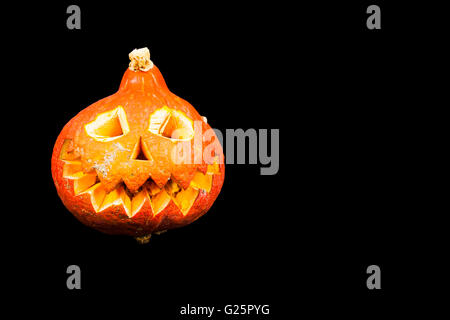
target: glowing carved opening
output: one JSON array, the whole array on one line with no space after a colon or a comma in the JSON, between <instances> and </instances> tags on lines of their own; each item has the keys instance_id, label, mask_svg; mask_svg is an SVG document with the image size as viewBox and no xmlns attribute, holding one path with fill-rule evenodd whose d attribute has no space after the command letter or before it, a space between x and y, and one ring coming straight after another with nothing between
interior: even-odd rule
<instances>
[{"instance_id":1,"label":"glowing carved opening","mask_svg":"<svg viewBox=\"0 0 450 320\"><path fill-rule=\"evenodd\" d=\"M194 176L194 177L191 182L191 186L196 189L202 189L208 192L210 192L210 191L212 187L212 175L208 174L202 174L201 172L197 171Z\"/></svg>"},{"instance_id":2,"label":"glowing carved opening","mask_svg":"<svg viewBox=\"0 0 450 320\"><path fill-rule=\"evenodd\" d=\"M141 137L138 142L135 146L130 157L131 160L141 160L145 161L149 160L153 160L151 156L150 152L147 146Z\"/></svg>"},{"instance_id":3,"label":"glowing carved opening","mask_svg":"<svg viewBox=\"0 0 450 320\"><path fill-rule=\"evenodd\" d=\"M194 134L193 121L186 116L183 112L176 110L169 109L168 107L164 106L164 107L155 111L150 117L150 122L148 130L153 133L168 138L175 140L189 140L193 138Z\"/></svg>"},{"instance_id":4,"label":"glowing carved opening","mask_svg":"<svg viewBox=\"0 0 450 320\"><path fill-rule=\"evenodd\" d=\"M73 144L71 139L65 139L62 145L60 153L59 158L63 160L74 160L79 159L79 156L76 155L73 148Z\"/></svg>"},{"instance_id":5,"label":"glowing carved opening","mask_svg":"<svg viewBox=\"0 0 450 320\"><path fill-rule=\"evenodd\" d=\"M104 142L111 141L125 135L130 131L126 117L124 109L120 106L115 109L98 115L94 121L90 123L85 125L85 129L88 135L98 141L102 141Z\"/></svg>"}]
</instances>

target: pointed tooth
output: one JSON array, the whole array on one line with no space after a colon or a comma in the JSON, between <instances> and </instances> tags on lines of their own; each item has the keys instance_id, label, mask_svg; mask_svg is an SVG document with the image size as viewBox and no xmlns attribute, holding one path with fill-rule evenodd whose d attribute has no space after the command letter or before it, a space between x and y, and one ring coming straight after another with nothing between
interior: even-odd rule
<instances>
[{"instance_id":1,"label":"pointed tooth","mask_svg":"<svg viewBox=\"0 0 450 320\"><path fill-rule=\"evenodd\" d=\"M150 201L150 199L146 190L144 189L135 195L131 201L131 216L133 216L137 214L145 203L146 201Z\"/></svg>"},{"instance_id":2,"label":"pointed tooth","mask_svg":"<svg viewBox=\"0 0 450 320\"><path fill-rule=\"evenodd\" d=\"M172 176L173 180L177 181L184 189L188 188L197 171L194 166L190 165L188 166L183 167L185 168L178 166L174 166L173 170L172 171Z\"/></svg>"},{"instance_id":3,"label":"pointed tooth","mask_svg":"<svg viewBox=\"0 0 450 320\"><path fill-rule=\"evenodd\" d=\"M137 192L140 187L147 181L150 176L150 169L151 165L148 161L138 160L130 160L127 166L123 166L128 170L122 174L123 177L123 181L129 190L133 193Z\"/></svg>"},{"instance_id":4,"label":"pointed tooth","mask_svg":"<svg viewBox=\"0 0 450 320\"><path fill-rule=\"evenodd\" d=\"M74 180L73 187L74 185L74 194L77 195L86 190L95 184L96 182L97 177L95 173L92 173L86 174L82 172L77 172L77 173L65 178Z\"/></svg>"},{"instance_id":5,"label":"pointed tooth","mask_svg":"<svg viewBox=\"0 0 450 320\"><path fill-rule=\"evenodd\" d=\"M78 172L82 172L82 165L81 161L74 161L64 160L63 175L63 177L69 177L77 173Z\"/></svg>"},{"instance_id":6,"label":"pointed tooth","mask_svg":"<svg viewBox=\"0 0 450 320\"><path fill-rule=\"evenodd\" d=\"M188 189L180 191L174 198L175 202L181 211L183 215L186 215L189 211L194 203L199 193L199 190L189 187Z\"/></svg>"},{"instance_id":7,"label":"pointed tooth","mask_svg":"<svg viewBox=\"0 0 450 320\"><path fill-rule=\"evenodd\" d=\"M112 206L114 206L123 207L125 211L126 216L130 217L131 215L131 200L122 186L120 186L107 194L99 211L101 212L102 211Z\"/></svg>"},{"instance_id":8,"label":"pointed tooth","mask_svg":"<svg viewBox=\"0 0 450 320\"><path fill-rule=\"evenodd\" d=\"M91 203L95 211L98 212L105 198L106 194L106 192L101 183L97 183L85 191L79 194L89 194Z\"/></svg>"},{"instance_id":9,"label":"pointed tooth","mask_svg":"<svg viewBox=\"0 0 450 320\"><path fill-rule=\"evenodd\" d=\"M153 196L159 193L162 189L157 186L155 182L151 181L149 181L146 185L146 187L150 196Z\"/></svg>"},{"instance_id":10,"label":"pointed tooth","mask_svg":"<svg viewBox=\"0 0 450 320\"><path fill-rule=\"evenodd\" d=\"M159 187L160 189L164 188L164 187L169 180L170 179L170 175L166 178L167 177L162 178L161 176L161 178L157 178L153 176L151 176L152 178L155 182L158 188Z\"/></svg>"},{"instance_id":11,"label":"pointed tooth","mask_svg":"<svg viewBox=\"0 0 450 320\"><path fill-rule=\"evenodd\" d=\"M196 189L201 189L210 192L212 185L212 175L208 174L202 174L201 172L197 171L193 178L191 182L191 186Z\"/></svg>"},{"instance_id":12,"label":"pointed tooth","mask_svg":"<svg viewBox=\"0 0 450 320\"><path fill-rule=\"evenodd\" d=\"M119 176L121 175L109 176L104 176L100 170L96 169L95 170L95 171L100 181L103 185L106 191L109 193L118 187L118 186L122 180L123 179Z\"/></svg>"},{"instance_id":13,"label":"pointed tooth","mask_svg":"<svg viewBox=\"0 0 450 320\"><path fill-rule=\"evenodd\" d=\"M151 199L152 206L154 213L155 216L159 214L169 203L171 199L171 198L167 192L163 189L163 190L153 197Z\"/></svg>"},{"instance_id":14,"label":"pointed tooth","mask_svg":"<svg viewBox=\"0 0 450 320\"><path fill-rule=\"evenodd\" d=\"M120 191L119 189L120 194L120 198L123 206L128 216L131 217L131 200L130 198L123 187L120 187Z\"/></svg>"},{"instance_id":15,"label":"pointed tooth","mask_svg":"<svg viewBox=\"0 0 450 320\"><path fill-rule=\"evenodd\" d=\"M122 201L121 200L119 191L116 189L114 189L114 190L107 194L106 195L101 207L99 211L102 211L111 206L121 204Z\"/></svg>"},{"instance_id":16,"label":"pointed tooth","mask_svg":"<svg viewBox=\"0 0 450 320\"><path fill-rule=\"evenodd\" d=\"M165 186L166 191L170 194L173 194L181 190L180 186L173 180L169 180L167 184Z\"/></svg>"}]
</instances>

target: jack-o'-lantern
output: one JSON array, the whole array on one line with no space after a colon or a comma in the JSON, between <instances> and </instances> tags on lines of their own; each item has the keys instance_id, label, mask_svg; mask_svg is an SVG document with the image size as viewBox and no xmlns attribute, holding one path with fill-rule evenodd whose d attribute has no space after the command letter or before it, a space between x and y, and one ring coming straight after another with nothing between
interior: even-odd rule
<instances>
[{"instance_id":1,"label":"jack-o'-lantern","mask_svg":"<svg viewBox=\"0 0 450 320\"><path fill-rule=\"evenodd\" d=\"M66 208L79 220L86 225L108 234L121 234L134 236L141 243L147 242L152 234L189 224L208 211L220 192L224 179L223 152L217 137L206 121L189 103L169 91L159 70L151 61L148 49L144 48L130 52L130 64L123 77L118 91L114 94L96 102L83 110L66 124L56 141L52 156L52 175L58 194Z\"/></svg>"}]
</instances>

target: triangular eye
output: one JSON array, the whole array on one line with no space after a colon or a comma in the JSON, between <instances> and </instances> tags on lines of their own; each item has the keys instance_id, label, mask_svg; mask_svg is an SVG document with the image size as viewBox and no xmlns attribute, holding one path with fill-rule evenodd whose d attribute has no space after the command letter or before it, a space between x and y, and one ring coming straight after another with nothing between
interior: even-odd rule
<instances>
[{"instance_id":1,"label":"triangular eye","mask_svg":"<svg viewBox=\"0 0 450 320\"><path fill-rule=\"evenodd\" d=\"M193 138L194 134L193 121L186 116L183 112L177 110L173 110L166 107L156 110L150 117L149 131L155 134L161 135L161 136L175 140L189 140Z\"/></svg>"},{"instance_id":2,"label":"triangular eye","mask_svg":"<svg viewBox=\"0 0 450 320\"><path fill-rule=\"evenodd\" d=\"M105 142L113 140L125 135L130 131L127 121L125 112L123 108L120 106L115 109L98 115L95 120L85 126L85 129L88 135L96 140Z\"/></svg>"}]
</instances>

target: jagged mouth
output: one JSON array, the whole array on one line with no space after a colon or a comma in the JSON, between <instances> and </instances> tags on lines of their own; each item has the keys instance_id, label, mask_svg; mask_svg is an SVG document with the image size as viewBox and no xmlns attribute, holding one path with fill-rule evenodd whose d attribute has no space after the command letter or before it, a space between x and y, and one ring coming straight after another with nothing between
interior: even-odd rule
<instances>
[{"instance_id":1,"label":"jagged mouth","mask_svg":"<svg viewBox=\"0 0 450 320\"><path fill-rule=\"evenodd\" d=\"M213 175L219 173L218 165L209 165L205 174L199 171L196 172L188 187L184 189L176 182L170 178L163 187L159 187L150 177L138 188L134 191L130 190L124 182L120 182L112 191L108 191L100 180L96 172L88 173L83 172L81 159L75 160L61 160L64 162L63 173L63 178L73 181L73 190L75 196L88 195L95 212L99 213L112 206L122 206L128 217L132 217L139 212L148 199L155 216L162 212L172 200L178 207L183 215L189 214L188 213L201 191L210 192L212 187Z\"/></svg>"}]
</instances>

